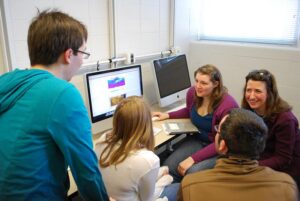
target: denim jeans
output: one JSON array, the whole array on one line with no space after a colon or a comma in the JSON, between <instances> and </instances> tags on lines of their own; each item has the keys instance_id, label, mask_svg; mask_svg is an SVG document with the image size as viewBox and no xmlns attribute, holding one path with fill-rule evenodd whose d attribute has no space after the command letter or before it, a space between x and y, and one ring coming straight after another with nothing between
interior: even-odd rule
<instances>
[{"instance_id":1,"label":"denim jeans","mask_svg":"<svg viewBox=\"0 0 300 201\"><path fill-rule=\"evenodd\" d=\"M177 168L180 162L181 162L199 150L203 148L208 145L208 144L209 143L200 141L196 136L190 135L184 139L184 140L180 146L168 157L164 163L164 165L168 166L170 175L173 176L174 182L181 182L181 181L183 177L177 172ZM187 170L186 174L196 172L201 170L210 169L214 167L216 162L217 156L205 160L193 165L192 167Z\"/></svg>"},{"instance_id":2,"label":"denim jeans","mask_svg":"<svg viewBox=\"0 0 300 201\"><path fill-rule=\"evenodd\" d=\"M165 195L168 199L168 201L176 201L177 199L177 193L180 187L180 183L172 183L172 184L165 186L164 190L163 191L160 196L160 198L163 198Z\"/></svg>"}]
</instances>

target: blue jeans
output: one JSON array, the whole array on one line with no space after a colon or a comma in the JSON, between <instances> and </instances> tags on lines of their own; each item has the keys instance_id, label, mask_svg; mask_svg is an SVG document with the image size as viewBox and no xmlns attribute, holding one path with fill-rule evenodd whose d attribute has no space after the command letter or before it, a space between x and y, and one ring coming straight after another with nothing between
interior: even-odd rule
<instances>
[{"instance_id":1,"label":"blue jeans","mask_svg":"<svg viewBox=\"0 0 300 201\"><path fill-rule=\"evenodd\" d=\"M165 195L168 199L168 201L176 201L177 199L177 193L180 187L180 183L172 183L172 184L165 186L164 190L163 191L160 196L160 198L163 198Z\"/></svg>"},{"instance_id":2,"label":"blue jeans","mask_svg":"<svg viewBox=\"0 0 300 201\"><path fill-rule=\"evenodd\" d=\"M173 176L174 182L181 182L181 181L183 177L177 172L177 168L180 162L181 162L199 150L203 148L209 144L210 143L200 141L197 137L192 135L188 135L184 140L180 146L168 157L164 163L164 165L168 166L170 175ZM186 174L187 174L207 169L210 169L214 167L216 162L217 156L205 160L193 165L192 167L187 170Z\"/></svg>"}]
</instances>

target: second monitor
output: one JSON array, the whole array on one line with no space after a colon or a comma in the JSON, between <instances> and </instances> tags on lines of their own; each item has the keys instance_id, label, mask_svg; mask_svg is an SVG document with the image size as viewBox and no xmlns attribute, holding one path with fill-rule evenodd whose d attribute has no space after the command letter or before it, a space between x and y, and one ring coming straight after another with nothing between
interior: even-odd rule
<instances>
[{"instance_id":1,"label":"second monitor","mask_svg":"<svg viewBox=\"0 0 300 201\"><path fill-rule=\"evenodd\" d=\"M191 84L188 67L186 57L185 55L179 55L177 56L169 57L156 60L153 61L154 67L155 85L159 103L160 107L164 107L173 103L180 100L184 99L186 96L187 90L190 88Z\"/></svg>"}]
</instances>

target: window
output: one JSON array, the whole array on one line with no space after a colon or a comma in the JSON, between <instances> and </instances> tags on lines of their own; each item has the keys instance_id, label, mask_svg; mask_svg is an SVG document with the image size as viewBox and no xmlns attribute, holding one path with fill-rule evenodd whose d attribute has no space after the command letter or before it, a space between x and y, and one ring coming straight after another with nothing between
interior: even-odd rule
<instances>
[{"instance_id":1,"label":"window","mask_svg":"<svg viewBox=\"0 0 300 201\"><path fill-rule=\"evenodd\" d=\"M198 36L200 40L214 40L229 41L246 42L291 45L296 45L299 37L300 0L219 0L194 0L198 15Z\"/></svg>"}]
</instances>

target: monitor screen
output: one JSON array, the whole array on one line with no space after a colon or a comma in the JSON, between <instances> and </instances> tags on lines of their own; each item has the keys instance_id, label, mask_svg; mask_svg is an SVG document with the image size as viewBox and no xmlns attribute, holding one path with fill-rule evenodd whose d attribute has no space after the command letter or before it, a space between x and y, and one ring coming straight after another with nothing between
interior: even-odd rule
<instances>
[{"instance_id":1,"label":"monitor screen","mask_svg":"<svg viewBox=\"0 0 300 201\"><path fill-rule=\"evenodd\" d=\"M90 109L91 121L94 123L103 120L112 116L113 115L118 103L125 98L134 95L139 96L143 95L142 82L141 67L139 64L134 66L124 67L90 73L86 74L86 83L88 95L88 100Z\"/></svg>"},{"instance_id":2,"label":"monitor screen","mask_svg":"<svg viewBox=\"0 0 300 201\"><path fill-rule=\"evenodd\" d=\"M170 57L154 60L154 68L155 82L157 94L159 98L159 104L163 107L185 98L187 90L191 85L187 62L185 55L180 55L176 56Z\"/></svg>"}]
</instances>

